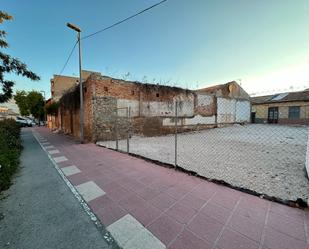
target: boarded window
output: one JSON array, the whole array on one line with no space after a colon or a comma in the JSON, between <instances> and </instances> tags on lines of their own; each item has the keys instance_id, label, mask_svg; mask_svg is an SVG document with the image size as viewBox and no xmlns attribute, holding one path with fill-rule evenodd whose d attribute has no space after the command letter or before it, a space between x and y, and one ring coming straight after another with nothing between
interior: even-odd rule
<instances>
[{"instance_id":1,"label":"boarded window","mask_svg":"<svg viewBox=\"0 0 309 249\"><path fill-rule=\"evenodd\" d=\"M289 119L300 119L300 107L298 106L293 106L289 107Z\"/></svg>"}]
</instances>

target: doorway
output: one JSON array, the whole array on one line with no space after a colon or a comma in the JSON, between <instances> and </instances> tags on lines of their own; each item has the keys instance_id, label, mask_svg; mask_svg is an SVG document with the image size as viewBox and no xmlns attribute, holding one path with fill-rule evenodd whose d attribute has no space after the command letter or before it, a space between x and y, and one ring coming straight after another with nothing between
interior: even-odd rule
<instances>
[{"instance_id":1,"label":"doorway","mask_svg":"<svg viewBox=\"0 0 309 249\"><path fill-rule=\"evenodd\" d=\"M279 115L278 111L278 107L269 107L268 110L268 123L278 123Z\"/></svg>"}]
</instances>

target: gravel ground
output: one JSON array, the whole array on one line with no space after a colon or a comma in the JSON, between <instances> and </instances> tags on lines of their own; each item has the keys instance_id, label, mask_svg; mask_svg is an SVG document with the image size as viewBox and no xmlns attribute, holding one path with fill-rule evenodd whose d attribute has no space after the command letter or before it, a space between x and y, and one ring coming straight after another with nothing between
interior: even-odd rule
<instances>
[{"instance_id":1,"label":"gravel ground","mask_svg":"<svg viewBox=\"0 0 309 249\"><path fill-rule=\"evenodd\" d=\"M286 200L294 200L301 198L306 201L309 199L309 181L306 176L305 165L306 146L308 135L308 127L304 127L257 124L244 125L246 126L236 125L223 128L211 129L198 132L178 134L178 165L188 170L194 171L206 177L224 181L232 185L253 190L261 194L265 194ZM158 137L147 137L133 136L130 140L130 152L139 155L166 163L174 164L175 157L174 146L175 139L174 135ZM110 148L115 148L115 141L98 142L98 144ZM120 140L119 145L120 150L126 150L126 140Z\"/></svg>"}]
</instances>

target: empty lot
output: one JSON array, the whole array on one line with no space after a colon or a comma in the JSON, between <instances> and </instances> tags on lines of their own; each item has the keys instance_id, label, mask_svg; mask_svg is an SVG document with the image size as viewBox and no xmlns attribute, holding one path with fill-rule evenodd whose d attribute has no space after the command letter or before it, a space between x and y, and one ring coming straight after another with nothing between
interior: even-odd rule
<instances>
[{"instance_id":1,"label":"empty lot","mask_svg":"<svg viewBox=\"0 0 309 249\"><path fill-rule=\"evenodd\" d=\"M305 163L306 149L308 137L308 127L304 127L257 124L252 124L248 125L235 125L228 127L212 129L196 132L178 134L178 151L177 164L181 167L196 172L200 175L210 178L224 181L232 185L253 190L259 193L287 200L295 200L299 197L306 201L309 196L309 182L306 176L305 169ZM175 156L175 138L173 134L168 136L150 137L133 136L130 140L130 152L139 155L166 163L174 164ZM106 141L97 143L110 148L115 148L115 141ZM119 149L126 151L126 141L122 139L119 143Z\"/></svg>"}]
</instances>

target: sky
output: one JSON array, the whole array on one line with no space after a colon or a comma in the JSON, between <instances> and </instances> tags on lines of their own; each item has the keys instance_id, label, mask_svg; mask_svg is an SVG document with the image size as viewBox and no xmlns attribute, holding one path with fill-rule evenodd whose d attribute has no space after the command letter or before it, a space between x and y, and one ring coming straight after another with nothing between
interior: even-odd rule
<instances>
[{"instance_id":1,"label":"sky","mask_svg":"<svg viewBox=\"0 0 309 249\"><path fill-rule=\"evenodd\" d=\"M101 72L104 75L138 81L145 81L193 89L224 83L234 80L238 81L247 92L256 95L261 95L277 92L302 90L309 87L309 0L189 0L169 0L163 4L116 27L87 39L82 40L82 65L83 69ZM41 77L41 81L35 82L12 75L6 76L16 82L15 90L32 90L45 91L47 99L50 95L50 78L55 74L59 74L76 40L76 34L65 26L68 21L82 28L82 36L86 36L133 14L159 1L160 0L61 0L46 1L38 0L1 0L1 9L13 15L14 20L1 24L0 28L8 32L7 40L11 46L4 51L23 61L36 73ZM78 52L76 48L72 57L64 71L63 75L78 76Z\"/></svg>"}]
</instances>

